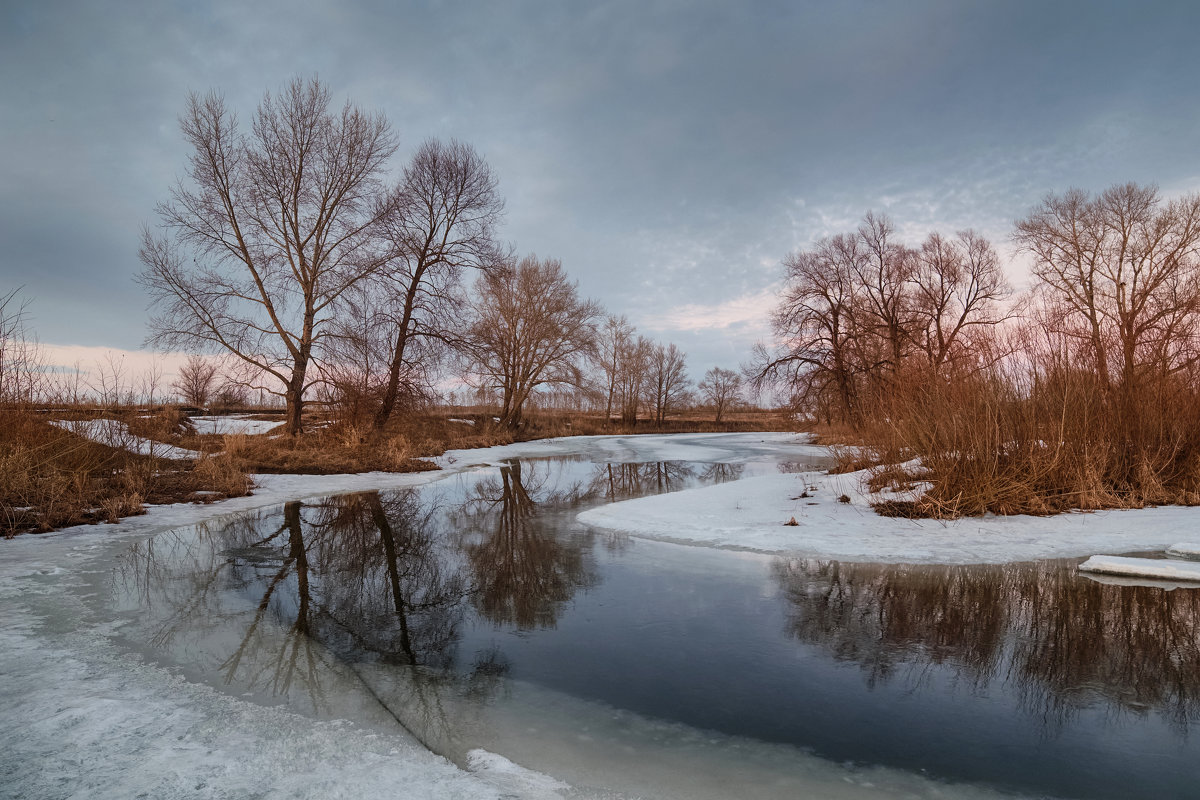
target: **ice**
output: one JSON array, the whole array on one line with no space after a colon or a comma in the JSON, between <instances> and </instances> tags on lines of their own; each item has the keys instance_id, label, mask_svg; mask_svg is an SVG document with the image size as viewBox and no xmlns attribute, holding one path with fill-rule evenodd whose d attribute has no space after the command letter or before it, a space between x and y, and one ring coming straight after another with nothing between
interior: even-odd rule
<instances>
[{"instance_id":1,"label":"ice","mask_svg":"<svg viewBox=\"0 0 1200 800\"><path fill-rule=\"evenodd\" d=\"M1196 560L1200 560L1200 544L1188 543L1176 543L1167 548L1167 554L1178 558Z\"/></svg>"},{"instance_id":2,"label":"ice","mask_svg":"<svg viewBox=\"0 0 1200 800\"><path fill-rule=\"evenodd\" d=\"M870 495L861 488L866 473L841 474L803 473L751 477L729 483L625 501L591 509L578 515L578 521L589 526L639 537L680 543L818 558L868 562L949 564L993 563L1162 549L1200 524L1200 508L1170 506L1144 509L1064 514L1044 517L1028 515L971 517L951 521L915 520L878 516L868 503L887 495ZM844 494L850 503L837 501ZM796 526L785 525L794 517Z\"/></svg>"},{"instance_id":3,"label":"ice","mask_svg":"<svg viewBox=\"0 0 1200 800\"><path fill-rule=\"evenodd\" d=\"M1080 571L1124 576L1143 577L1179 581L1200 582L1200 563L1190 561L1109 556L1092 556L1079 566Z\"/></svg>"},{"instance_id":4,"label":"ice","mask_svg":"<svg viewBox=\"0 0 1200 800\"><path fill-rule=\"evenodd\" d=\"M438 462L446 465L483 463L496 465L507 459L572 455L582 456L598 462L611 461L632 462L677 461L697 461L723 463L737 463L768 456L799 459L828 457L828 449L811 444L808 435L789 433L743 433L725 434L700 433L692 434L593 435L538 440L482 449L447 451Z\"/></svg>"},{"instance_id":5,"label":"ice","mask_svg":"<svg viewBox=\"0 0 1200 800\"><path fill-rule=\"evenodd\" d=\"M133 435L124 422L110 419L69 420L50 420L51 424L75 434L114 448L122 449L139 454L174 459L193 459L201 455L196 451L181 448Z\"/></svg>"},{"instance_id":6,"label":"ice","mask_svg":"<svg viewBox=\"0 0 1200 800\"><path fill-rule=\"evenodd\" d=\"M249 419L250 415L237 415L217 416L193 416L190 420L198 434L240 434L255 435L269 432L285 424L282 420L263 420Z\"/></svg>"}]
</instances>

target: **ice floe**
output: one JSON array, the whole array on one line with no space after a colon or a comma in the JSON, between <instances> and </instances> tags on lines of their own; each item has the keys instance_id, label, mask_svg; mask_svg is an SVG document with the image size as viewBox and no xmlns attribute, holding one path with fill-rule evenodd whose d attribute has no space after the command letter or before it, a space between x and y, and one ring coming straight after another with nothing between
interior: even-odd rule
<instances>
[{"instance_id":1,"label":"ice floe","mask_svg":"<svg viewBox=\"0 0 1200 800\"><path fill-rule=\"evenodd\" d=\"M1079 566L1080 571L1131 577L1149 578L1200 583L1200 563L1193 561L1110 556L1092 556Z\"/></svg>"}]
</instances>

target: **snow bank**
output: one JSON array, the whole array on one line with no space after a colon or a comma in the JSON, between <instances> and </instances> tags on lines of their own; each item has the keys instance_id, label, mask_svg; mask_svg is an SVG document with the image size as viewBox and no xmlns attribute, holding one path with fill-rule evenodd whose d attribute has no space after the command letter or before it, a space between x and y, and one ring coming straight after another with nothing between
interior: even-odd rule
<instances>
[{"instance_id":1,"label":"snow bank","mask_svg":"<svg viewBox=\"0 0 1200 800\"><path fill-rule=\"evenodd\" d=\"M1194 582L1200 583L1200 563L1189 561L1108 556L1092 556L1077 568L1081 571L1126 576Z\"/></svg>"},{"instance_id":2,"label":"snow bank","mask_svg":"<svg viewBox=\"0 0 1200 800\"><path fill-rule=\"evenodd\" d=\"M173 459L196 459L200 454L196 451L181 448L137 436L130 432L126 423L111 419L70 420L50 420L51 424L62 429L108 446L140 454Z\"/></svg>"},{"instance_id":3,"label":"snow bank","mask_svg":"<svg viewBox=\"0 0 1200 800\"><path fill-rule=\"evenodd\" d=\"M254 435L267 433L285 424L282 420L260 420L250 419L248 415L235 415L225 416L216 415L212 416L196 416L189 418L198 434L241 434Z\"/></svg>"},{"instance_id":4,"label":"snow bank","mask_svg":"<svg viewBox=\"0 0 1200 800\"><path fill-rule=\"evenodd\" d=\"M796 475L768 475L674 493L641 498L598 507L579 514L578 521L589 526L645 538L688 544L851 561L899 563L996 563L1164 548L1200 524L1200 508L1169 507L1089 513L1074 513L1045 517L1025 516L969 518L947 521L898 519L878 516L868 504L887 495L867 495L860 486L864 473L837 475L805 473ZM851 499L848 505L837 500L842 494ZM794 517L796 526L786 525Z\"/></svg>"}]
</instances>

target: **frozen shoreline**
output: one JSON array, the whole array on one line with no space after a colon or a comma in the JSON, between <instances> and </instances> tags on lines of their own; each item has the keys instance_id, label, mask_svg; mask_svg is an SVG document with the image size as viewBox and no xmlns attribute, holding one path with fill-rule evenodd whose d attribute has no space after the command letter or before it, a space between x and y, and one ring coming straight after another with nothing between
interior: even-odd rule
<instances>
[{"instance_id":1,"label":"frozen shoreline","mask_svg":"<svg viewBox=\"0 0 1200 800\"><path fill-rule=\"evenodd\" d=\"M864 473L833 474L764 475L724 484L618 502L580 513L578 521L591 527L675 543L825 559L861 562L945 564L999 563L1164 549L1192 533L1200 520L1200 507L1169 507L1056 515L967 518L952 521L914 520L878 516L868 504L882 496L865 494L860 485ZM849 504L837 501L842 494L850 499Z\"/></svg>"}]
</instances>

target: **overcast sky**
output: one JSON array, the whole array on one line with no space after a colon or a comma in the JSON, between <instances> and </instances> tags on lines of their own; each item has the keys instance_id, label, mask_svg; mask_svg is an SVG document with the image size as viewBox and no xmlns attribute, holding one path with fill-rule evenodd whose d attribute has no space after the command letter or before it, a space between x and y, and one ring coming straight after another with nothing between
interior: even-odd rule
<instances>
[{"instance_id":1,"label":"overcast sky","mask_svg":"<svg viewBox=\"0 0 1200 800\"><path fill-rule=\"evenodd\" d=\"M711 365L735 367L761 335L786 252L853 227L867 210L889 213L913 244L931 230L979 229L1005 250L1012 223L1045 195L1075 186L1095 191L1117 182L1157 183L1167 195L1200 189L1200 3L914 2L479 2L63 2L0 0L0 292L22 285L43 343L136 349L146 334L146 297L136 284L138 232L186 162L177 120L189 90L220 89L246 120L265 90L316 72L339 97L387 113L402 141L397 164L426 137L456 137L474 145L496 169L508 207L501 235L522 251L560 258L585 293L634 322L642 332L684 347L695 376Z\"/></svg>"}]
</instances>

